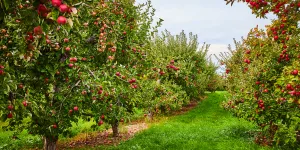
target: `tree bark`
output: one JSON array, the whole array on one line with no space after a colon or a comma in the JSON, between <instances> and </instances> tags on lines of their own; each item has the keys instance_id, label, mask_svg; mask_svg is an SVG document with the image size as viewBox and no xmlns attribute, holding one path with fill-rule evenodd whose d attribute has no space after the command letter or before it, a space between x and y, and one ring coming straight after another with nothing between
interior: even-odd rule
<instances>
[{"instance_id":1,"label":"tree bark","mask_svg":"<svg viewBox=\"0 0 300 150\"><path fill-rule=\"evenodd\" d=\"M153 113L150 109L148 112L149 112L147 115L147 116L149 120L153 120Z\"/></svg>"},{"instance_id":2,"label":"tree bark","mask_svg":"<svg viewBox=\"0 0 300 150\"><path fill-rule=\"evenodd\" d=\"M56 145L58 138L59 137L44 137L44 150L56 150Z\"/></svg>"},{"instance_id":3,"label":"tree bark","mask_svg":"<svg viewBox=\"0 0 300 150\"><path fill-rule=\"evenodd\" d=\"M113 137L118 137L119 135L119 130L118 129L119 123L120 122L116 121L110 125L112 125L113 135Z\"/></svg>"}]
</instances>

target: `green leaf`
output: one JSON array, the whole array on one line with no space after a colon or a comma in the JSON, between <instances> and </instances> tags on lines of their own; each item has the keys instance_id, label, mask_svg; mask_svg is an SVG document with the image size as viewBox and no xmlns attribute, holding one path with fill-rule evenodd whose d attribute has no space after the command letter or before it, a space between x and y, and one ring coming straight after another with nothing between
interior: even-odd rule
<instances>
[{"instance_id":1,"label":"green leaf","mask_svg":"<svg viewBox=\"0 0 300 150\"><path fill-rule=\"evenodd\" d=\"M1 122L5 122L7 118L7 115L5 114L4 113L1 117Z\"/></svg>"},{"instance_id":2,"label":"green leaf","mask_svg":"<svg viewBox=\"0 0 300 150\"><path fill-rule=\"evenodd\" d=\"M42 69L39 71L43 73L46 72L48 71L45 69Z\"/></svg>"},{"instance_id":3,"label":"green leaf","mask_svg":"<svg viewBox=\"0 0 300 150\"><path fill-rule=\"evenodd\" d=\"M51 17L49 18L56 21L59 15L59 11L55 9L51 12ZM50 16L50 13L47 15Z\"/></svg>"},{"instance_id":4,"label":"green leaf","mask_svg":"<svg viewBox=\"0 0 300 150\"><path fill-rule=\"evenodd\" d=\"M13 2L9 0L2 0L2 2L4 6L4 7L1 8L5 8L3 9L8 10L9 6L9 2Z\"/></svg>"},{"instance_id":5,"label":"green leaf","mask_svg":"<svg viewBox=\"0 0 300 150\"><path fill-rule=\"evenodd\" d=\"M4 90L4 94L6 94L6 95L10 92L10 88L8 84L7 85L7 90Z\"/></svg>"}]
</instances>

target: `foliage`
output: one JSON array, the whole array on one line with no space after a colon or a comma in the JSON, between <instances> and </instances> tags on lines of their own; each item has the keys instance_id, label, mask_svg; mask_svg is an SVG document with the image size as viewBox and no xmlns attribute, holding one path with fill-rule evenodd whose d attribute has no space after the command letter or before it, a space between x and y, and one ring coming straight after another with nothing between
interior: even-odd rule
<instances>
[{"instance_id":1,"label":"foliage","mask_svg":"<svg viewBox=\"0 0 300 150\"><path fill-rule=\"evenodd\" d=\"M118 122L121 116L131 111L136 102L130 101L130 97L138 86L135 79L137 75L136 67L143 67L137 63L143 62L144 52L134 50L140 47L150 38L150 26L153 14L150 2L136 6L129 0L120 2L108 1L64 1L64 5L59 1L32 1L18 0L14 6L8 8L7 13L1 26L0 77L1 85L0 102L2 121L9 119L9 130L21 131L26 128L30 134L43 136L55 142L60 134L67 134L72 122L76 122L79 115L90 115L100 122L100 116L105 114L105 121L111 124ZM29 122L23 122L24 118L30 118ZM121 73L122 77L117 76L117 72Z\"/></svg>"},{"instance_id":2,"label":"foliage","mask_svg":"<svg viewBox=\"0 0 300 150\"><path fill-rule=\"evenodd\" d=\"M190 33L188 37L186 35L183 30L179 35L172 35L170 32L166 31L160 35L156 34L151 42L147 46L146 52L147 56L147 61L151 63L151 71L147 75L147 82L143 86L145 91L141 93L140 99L144 99L144 106L148 108L146 113L157 113L168 112L179 109L184 105L188 104L191 99L198 99L200 95L204 93L207 88L208 83L215 74L216 66L207 59L207 52L209 45L204 45L199 49L198 47L197 36Z\"/></svg>"},{"instance_id":3,"label":"foliage","mask_svg":"<svg viewBox=\"0 0 300 150\"><path fill-rule=\"evenodd\" d=\"M216 67L207 57L207 53L209 46L204 43L202 47L198 48L199 44L197 35L190 33L188 38L183 31L178 35L173 36L170 32L166 31L160 36L155 36L154 40L150 43L150 47L148 53L148 57L154 61L156 67L151 69L156 70L157 74L153 77L155 78L161 75L161 79L160 83L164 83L164 81L171 81L178 85L182 86L183 90L187 93L189 97L194 98L198 98L199 94L203 94L210 79L215 73Z\"/></svg>"},{"instance_id":4,"label":"foliage","mask_svg":"<svg viewBox=\"0 0 300 150\"><path fill-rule=\"evenodd\" d=\"M225 81L222 76L218 74L214 74L211 78L210 82L208 84L207 91L213 92L218 91L225 91Z\"/></svg>"},{"instance_id":5,"label":"foliage","mask_svg":"<svg viewBox=\"0 0 300 150\"><path fill-rule=\"evenodd\" d=\"M190 98L196 98L205 91L208 83L215 71L215 66L207 61L206 54L208 46L204 46L198 51L197 37L191 34L189 41L183 32L175 37L166 32L163 36L152 39L152 36L161 24L162 19L152 28L154 11L150 0L143 4L135 5L134 0L110 1L102 0L34 0L30 1L24 0L11 1L1 0L1 11L5 14L0 21L0 105L0 113L2 121L8 121L9 125L3 128L7 130L14 130L16 134L26 129L29 134L43 136L45 141L44 149L55 149L55 144L60 135L69 136L75 134L70 130L73 122L78 123L78 118L96 121L97 126L101 126L104 122L111 125L114 132L114 137L118 135L118 124L129 119L135 109L150 108L150 111L167 112L178 109L189 102ZM94 124L92 128L98 128Z\"/></svg>"},{"instance_id":6,"label":"foliage","mask_svg":"<svg viewBox=\"0 0 300 150\"><path fill-rule=\"evenodd\" d=\"M235 42L236 46L235 50L231 50L231 57L229 58L224 55L223 60L226 63L227 83L228 90L232 95L229 102L223 105L233 111L236 116L246 118L258 124L261 128L262 132L257 135L256 142L265 145L280 145L287 149L292 149L299 147L300 137L300 124L299 107L300 109L299 90L299 52L299 12L300 2L288 0L282 1L267 0L261 1L246 0L253 12L258 17L264 17L268 12L272 12L279 18L272 21L272 24L266 27L266 31L260 30L256 27L249 32L248 37L241 42Z\"/></svg>"}]
</instances>

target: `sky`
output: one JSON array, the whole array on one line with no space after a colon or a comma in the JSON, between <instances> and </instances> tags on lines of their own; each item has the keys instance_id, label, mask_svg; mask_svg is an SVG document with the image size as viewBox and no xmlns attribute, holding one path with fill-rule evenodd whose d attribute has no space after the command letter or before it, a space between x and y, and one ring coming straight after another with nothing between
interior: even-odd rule
<instances>
[{"instance_id":1,"label":"sky","mask_svg":"<svg viewBox=\"0 0 300 150\"><path fill-rule=\"evenodd\" d=\"M243 35L244 38L249 31L257 25L261 28L264 28L266 25L271 23L271 19L260 19L255 16L248 7L245 3L236 3L232 6L226 4L224 0L151 0L153 6L156 10L155 19L162 18L164 21L162 27L158 30L163 31L166 29L173 34L178 34L183 30L187 33L191 32L198 35L198 39L200 44L204 43L210 44L209 54L215 54L219 55L220 52L224 52L228 51L228 44L231 44L233 47L233 38L239 41ZM137 3L141 3L146 2L146 0L136 0Z\"/></svg>"}]
</instances>

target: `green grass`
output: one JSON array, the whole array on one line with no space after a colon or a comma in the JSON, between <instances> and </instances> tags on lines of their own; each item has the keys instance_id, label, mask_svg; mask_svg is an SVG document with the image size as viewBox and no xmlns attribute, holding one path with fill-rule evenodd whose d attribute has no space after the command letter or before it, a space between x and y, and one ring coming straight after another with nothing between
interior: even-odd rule
<instances>
[{"instance_id":1,"label":"green grass","mask_svg":"<svg viewBox=\"0 0 300 150\"><path fill-rule=\"evenodd\" d=\"M255 130L255 126L249 122L234 117L228 112L221 108L220 104L224 99L225 92L208 93L208 98L199 104L196 108L185 114L173 117L152 126L147 130L140 133L130 140L122 143L116 147L98 147L95 149L109 149L132 150L138 149L153 150L219 150L247 150L270 149L265 147L260 147L253 142L253 136L251 133Z\"/></svg>"},{"instance_id":2,"label":"green grass","mask_svg":"<svg viewBox=\"0 0 300 150\"><path fill-rule=\"evenodd\" d=\"M233 117L230 113L223 109L220 104L225 98L226 92L217 92L215 93L205 93L209 96L195 108L192 110L182 115L167 117L162 117L161 121L156 123L152 123L150 128L138 134L130 140L124 142L117 146L99 146L93 149L109 149L132 150L139 150L143 149L148 150L193 150L191 149L200 150L259 150L263 149L267 150L272 148L263 147L256 145L253 141L253 133L256 129L256 126L247 121ZM35 137L28 135L26 131L22 132L19 137L22 140L12 140L8 137L12 136L12 132L0 132L0 149L20 149L23 146L30 146L28 147L40 146L39 137ZM82 121L77 125L73 124L72 131L74 135L83 132L89 132L92 124L91 122L86 122ZM137 119L142 113L142 111L137 111ZM77 148L87 150L92 148L85 147L87 148ZM65 138L61 138L61 140L68 140ZM8 148L7 144L12 146ZM2 147L6 145L6 148Z\"/></svg>"}]
</instances>

